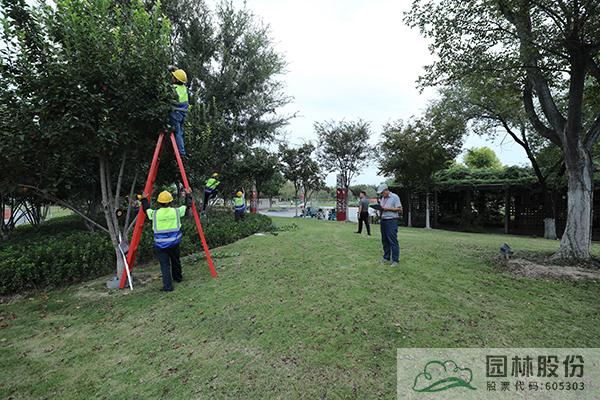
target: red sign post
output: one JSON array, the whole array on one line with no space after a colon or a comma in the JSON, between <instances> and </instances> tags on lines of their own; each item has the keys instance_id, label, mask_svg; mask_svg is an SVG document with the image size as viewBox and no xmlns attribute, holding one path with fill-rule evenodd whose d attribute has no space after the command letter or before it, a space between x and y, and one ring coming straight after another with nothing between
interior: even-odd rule
<instances>
[{"instance_id":1,"label":"red sign post","mask_svg":"<svg viewBox=\"0 0 600 400\"><path fill-rule=\"evenodd\" d=\"M341 175L337 175L337 180L336 203L336 221L346 221L347 217L347 190L343 186L343 181Z\"/></svg>"},{"instance_id":2,"label":"red sign post","mask_svg":"<svg viewBox=\"0 0 600 400\"><path fill-rule=\"evenodd\" d=\"M253 183L252 188L250 203L250 211L252 214L256 214L258 210L258 197L256 187L255 183L254 185Z\"/></svg>"}]
</instances>

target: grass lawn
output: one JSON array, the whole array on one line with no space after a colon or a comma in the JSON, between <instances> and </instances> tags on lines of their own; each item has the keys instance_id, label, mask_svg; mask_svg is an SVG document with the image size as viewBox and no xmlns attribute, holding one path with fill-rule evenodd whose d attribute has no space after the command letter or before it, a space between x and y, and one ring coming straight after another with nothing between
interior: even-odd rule
<instances>
[{"instance_id":1,"label":"grass lawn","mask_svg":"<svg viewBox=\"0 0 600 400\"><path fill-rule=\"evenodd\" d=\"M297 224L300 229L281 232L278 236L253 236L214 251L220 277L213 281L204 260L184 259L184 281L171 293L160 293L157 264L149 268L155 280L130 292L107 293L103 288L104 280L17 299L0 305L0 398L123 399L189 399L196 398L273 399L316 398L339 399L395 398L396 351L397 347L600 347L600 284L596 282L571 282L518 278L499 272L490 261L505 240L516 250L553 251L559 243L539 239L401 228L399 235L402 253L401 268L393 270L380 264L381 247L377 228L373 237L354 235L354 224L309 220L275 218L277 225ZM594 254L600 254L600 245L594 245Z\"/></svg>"},{"instance_id":2,"label":"grass lawn","mask_svg":"<svg viewBox=\"0 0 600 400\"><path fill-rule=\"evenodd\" d=\"M65 216L74 214L71 210L57 206L50 206L50 210L49 215L50 218L56 218Z\"/></svg>"}]
</instances>

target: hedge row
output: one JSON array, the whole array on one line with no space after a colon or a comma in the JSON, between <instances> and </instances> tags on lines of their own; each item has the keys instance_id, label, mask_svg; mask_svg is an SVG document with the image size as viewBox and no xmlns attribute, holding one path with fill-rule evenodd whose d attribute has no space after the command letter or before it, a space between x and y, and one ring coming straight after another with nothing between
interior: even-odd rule
<instances>
[{"instance_id":1,"label":"hedge row","mask_svg":"<svg viewBox=\"0 0 600 400\"><path fill-rule=\"evenodd\" d=\"M102 232L89 232L75 216L53 219L36 231L30 227L18 227L8 240L0 243L0 294L9 294L31 289L40 289L50 287L58 287L108 274L115 270L115 252L106 233ZM258 232L273 231L271 219L263 215L249 214L245 220L238 223L234 222L233 214L225 212L218 212L210 215L210 222L203 225L205 235L210 248L222 246ZM181 246L182 256L201 250L200 240L192 219L185 218L182 225L183 235ZM137 256L137 262L148 261L154 257L151 225L146 223Z\"/></svg>"}]
</instances>

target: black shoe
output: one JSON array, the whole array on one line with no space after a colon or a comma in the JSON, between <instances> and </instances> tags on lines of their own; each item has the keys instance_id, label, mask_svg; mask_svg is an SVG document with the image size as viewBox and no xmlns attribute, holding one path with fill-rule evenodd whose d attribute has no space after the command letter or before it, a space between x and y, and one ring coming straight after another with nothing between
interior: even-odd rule
<instances>
[{"instance_id":1,"label":"black shoe","mask_svg":"<svg viewBox=\"0 0 600 400\"><path fill-rule=\"evenodd\" d=\"M165 292L172 292L173 290L174 289L169 289L161 288L160 291Z\"/></svg>"},{"instance_id":2,"label":"black shoe","mask_svg":"<svg viewBox=\"0 0 600 400\"><path fill-rule=\"evenodd\" d=\"M182 278L178 279L175 279L174 277L174 281L178 283L181 283L182 282Z\"/></svg>"},{"instance_id":3,"label":"black shoe","mask_svg":"<svg viewBox=\"0 0 600 400\"><path fill-rule=\"evenodd\" d=\"M361 234L363 232L353 232L356 234Z\"/></svg>"}]
</instances>

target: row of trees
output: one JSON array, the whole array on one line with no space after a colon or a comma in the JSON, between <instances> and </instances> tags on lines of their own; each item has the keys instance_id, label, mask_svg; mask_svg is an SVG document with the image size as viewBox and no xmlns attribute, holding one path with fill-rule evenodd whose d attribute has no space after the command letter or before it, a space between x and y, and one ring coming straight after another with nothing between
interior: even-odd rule
<instances>
[{"instance_id":1,"label":"row of trees","mask_svg":"<svg viewBox=\"0 0 600 400\"><path fill-rule=\"evenodd\" d=\"M117 218L117 211L141 189L158 133L166 127L171 95L167 66L174 64L187 70L196 104L189 112L186 128L186 144L192 157L188 172L196 188L216 169L223 177L225 191L247 186L251 180L264 187L269 179L261 165L251 164L270 160L255 145L269 143L290 117L277 114L276 110L289 101L279 79L285 67L283 57L274 50L267 28L246 8L236 9L232 2L224 0L211 9L203 0L125 1L103 0L57 0L50 5L42 1L0 0L0 163L6 173L0 174L1 199L26 197L26 204L54 203L68 207L87 221L91 229L102 229L112 238L119 270L124 265L117 247L121 236L126 237L135 217L128 212L126 218ZM175 160L165 152L157 182L158 187L178 181Z\"/></svg>"}]
</instances>

